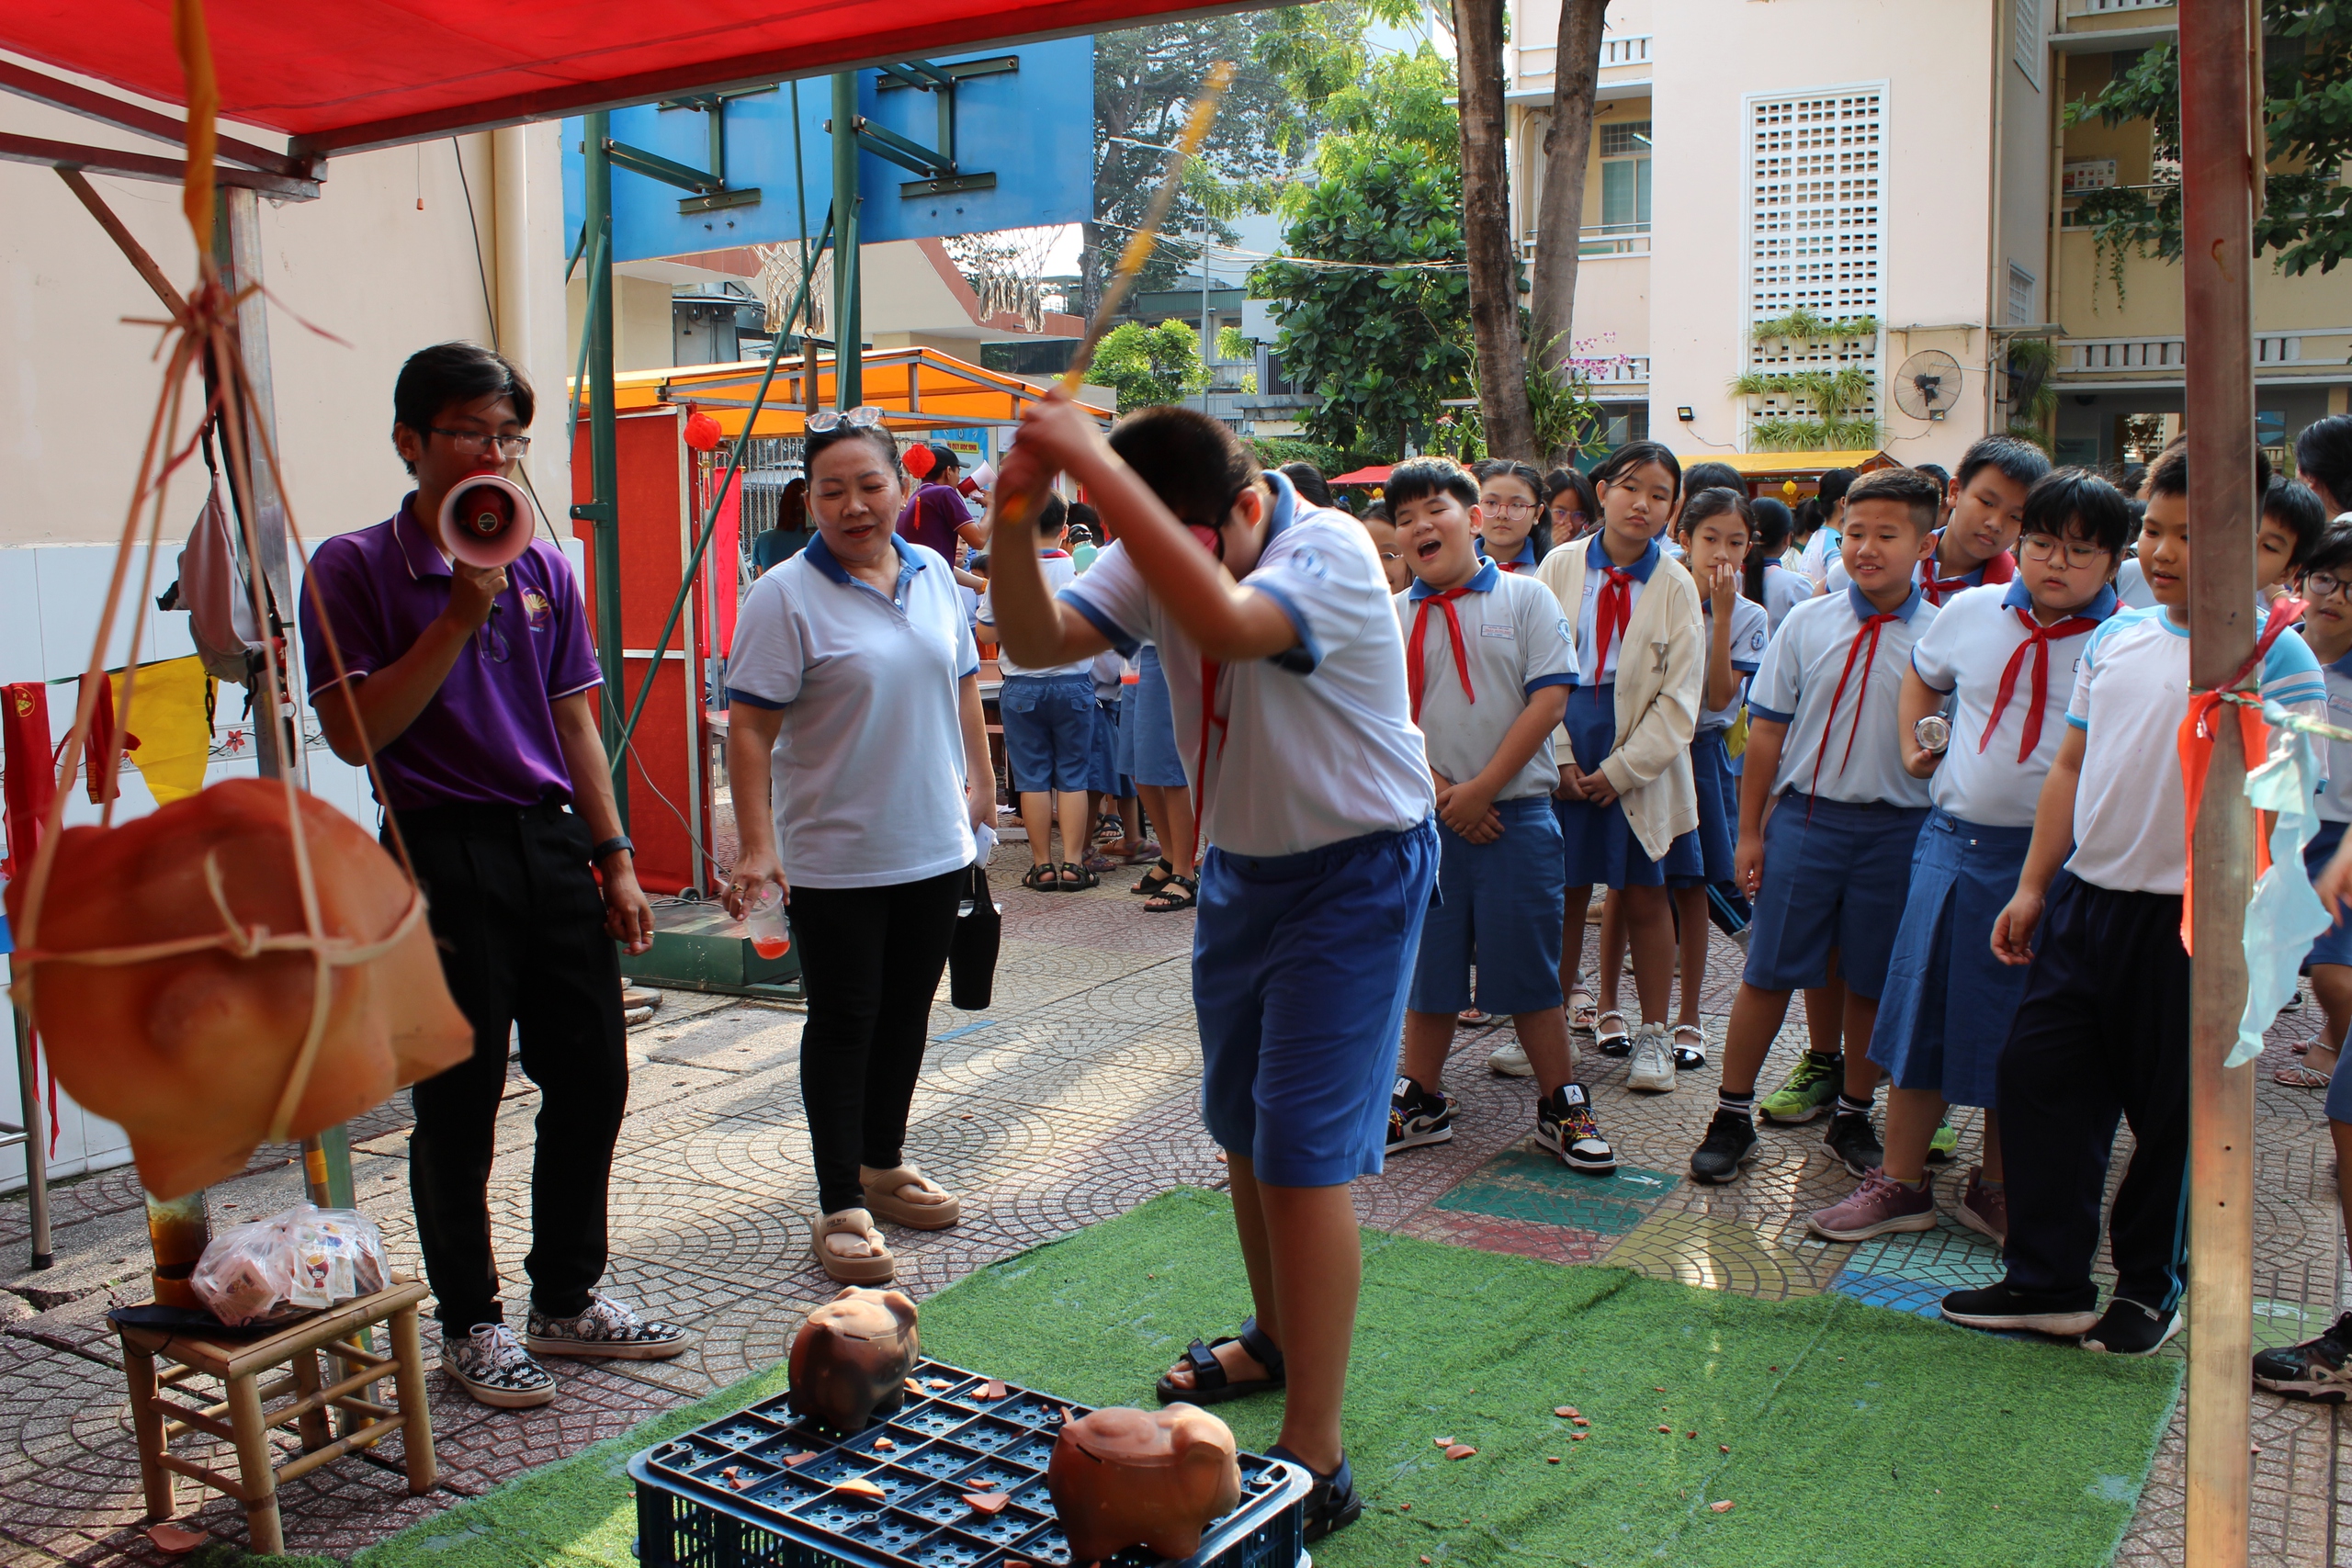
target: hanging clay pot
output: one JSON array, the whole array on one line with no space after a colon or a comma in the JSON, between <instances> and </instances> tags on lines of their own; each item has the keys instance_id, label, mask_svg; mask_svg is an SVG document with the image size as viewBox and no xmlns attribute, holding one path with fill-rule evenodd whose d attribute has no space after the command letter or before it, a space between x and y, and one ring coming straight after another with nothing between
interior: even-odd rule
<instances>
[{"instance_id":1,"label":"hanging clay pot","mask_svg":"<svg viewBox=\"0 0 2352 1568\"><path fill-rule=\"evenodd\" d=\"M920 1359L916 1305L901 1292L851 1287L810 1313L792 1342L788 1365L790 1407L797 1414L845 1433L863 1431L876 1413L887 1416L898 1410L905 1400L907 1379Z\"/></svg>"},{"instance_id":2,"label":"hanging clay pot","mask_svg":"<svg viewBox=\"0 0 2352 1568\"><path fill-rule=\"evenodd\" d=\"M1235 1438L1223 1420L1193 1405L1175 1402L1152 1414L1126 1407L1102 1409L1063 1426L1048 1469L1048 1488L1074 1563L1097 1562L1139 1544L1164 1559L1182 1561L1198 1551L1204 1528L1238 1506L1242 1493Z\"/></svg>"},{"instance_id":3,"label":"hanging clay pot","mask_svg":"<svg viewBox=\"0 0 2352 1568\"><path fill-rule=\"evenodd\" d=\"M80 1104L126 1128L144 1186L166 1201L237 1174L264 1140L303 1137L366 1112L402 1088L468 1057L473 1032L450 997L417 894L390 855L351 818L307 794L296 796L317 895L322 943L309 944L283 783L273 779L228 780L119 827L79 826L62 830L29 952L17 954L17 1004L28 1003L59 1080ZM312 1032L317 952L328 953L326 1011L307 1066L298 1060ZM21 942L26 877L6 887L6 910Z\"/></svg>"}]
</instances>

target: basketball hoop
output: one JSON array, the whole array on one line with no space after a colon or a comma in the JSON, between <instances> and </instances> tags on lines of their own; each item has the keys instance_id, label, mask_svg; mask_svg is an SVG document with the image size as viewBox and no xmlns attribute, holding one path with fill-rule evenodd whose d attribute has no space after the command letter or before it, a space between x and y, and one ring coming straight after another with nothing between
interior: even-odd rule
<instances>
[{"instance_id":1,"label":"basketball hoop","mask_svg":"<svg viewBox=\"0 0 2352 1568\"><path fill-rule=\"evenodd\" d=\"M944 243L953 260L974 290L982 321L1002 315L1014 316L1028 333L1042 333L1047 312L1066 309L1065 299L1049 296L1044 285L1044 273L1062 232L1060 228L1048 226L948 237Z\"/></svg>"},{"instance_id":2,"label":"basketball hoop","mask_svg":"<svg viewBox=\"0 0 2352 1568\"><path fill-rule=\"evenodd\" d=\"M786 328L785 317L800 288L802 257L798 247L786 243L753 246L761 265L756 283L765 307L765 330L772 333ZM823 333L827 304L832 290L832 261L830 248L816 258L806 309L800 319L799 331L814 336Z\"/></svg>"}]
</instances>

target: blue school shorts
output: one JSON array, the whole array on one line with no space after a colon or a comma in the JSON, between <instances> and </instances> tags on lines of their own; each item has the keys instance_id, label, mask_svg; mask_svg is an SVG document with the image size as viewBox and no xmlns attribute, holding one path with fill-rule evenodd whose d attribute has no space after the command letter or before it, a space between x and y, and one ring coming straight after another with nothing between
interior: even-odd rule
<instances>
[{"instance_id":1,"label":"blue school shorts","mask_svg":"<svg viewBox=\"0 0 2352 1568\"><path fill-rule=\"evenodd\" d=\"M1907 897L1889 962L1868 1055L1900 1089L1936 1091L1951 1105L1994 1107L1999 1058L2026 986L2028 966L2004 964L1991 952L1993 922L2013 896L2030 843L2032 828L1978 826L1932 808L1916 841Z\"/></svg>"},{"instance_id":2,"label":"blue school shorts","mask_svg":"<svg viewBox=\"0 0 2352 1568\"><path fill-rule=\"evenodd\" d=\"M1124 799L1133 794L1132 784L1118 769L1117 755L1120 705L1115 698L1107 699L1097 696L1089 765L1088 790L1111 797Z\"/></svg>"},{"instance_id":3,"label":"blue school shorts","mask_svg":"<svg viewBox=\"0 0 2352 1568\"><path fill-rule=\"evenodd\" d=\"M1182 788L1188 785L1175 733L1170 693L1155 646L1144 645L1137 660L1138 681L1122 685L1122 705L1117 771L1137 784Z\"/></svg>"},{"instance_id":4,"label":"blue school shorts","mask_svg":"<svg viewBox=\"0 0 2352 1568\"><path fill-rule=\"evenodd\" d=\"M1489 844L1474 845L1441 822L1436 826L1440 851L1437 887L1421 931L1407 1007L1415 1011L1452 1015L1472 1005L1471 965L1477 964L1476 1003L1490 1014L1518 1014L1559 1008L1563 999L1558 979L1566 886L1559 831L1548 796L1537 795L1496 803L1505 831Z\"/></svg>"},{"instance_id":5,"label":"blue school shorts","mask_svg":"<svg viewBox=\"0 0 2352 1568\"><path fill-rule=\"evenodd\" d=\"M1664 860L1652 861L1627 820L1621 801L1604 807L1579 798L1553 800L1564 840L1565 886L1659 886L1673 875L1698 877L1704 870L1696 833L1682 834L1671 841ZM1564 724L1569 733L1577 766L1590 773L1614 750L1613 682L1598 685L1571 687Z\"/></svg>"},{"instance_id":6,"label":"blue school shorts","mask_svg":"<svg viewBox=\"0 0 2352 1568\"><path fill-rule=\"evenodd\" d=\"M1824 986L1830 976L1830 953L1838 953L1838 972L1854 993L1873 1001L1883 995L1894 942L1907 899L1912 857L1928 808L1823 799L1792 790L1779 796L1763 829L1765 851L1760 888L1755 902L1744 981L1761 989L1782 992Z\"/></svg>"},{"instance_id":7,"label":"blue school shorts","mask_svg":"<svg viewBox=\"0 0 2352 1568\"><path fill-rule=\"evenodd\" d=\"M1718 728L1696 734L1690 748L1699 825L1690 837L1698 854L1701 868L1695 873L1668 871L1668 883L1677 888L1727 883L1733 880L1737 823L1736 792L1739 779L1730 770L1730 760L1724 747L1724 730ZM1676 859L1675 852L1669 851L1669 863Z\"/></svg>"},{"instance_id":8,"label":"blue school shorts","mask_svg":"<svg viewBox=\"0 0 2352 1568\"><path fill-rule=\"evenodd\" d=\"M1087 790L1094 742L1095 702L1091 677L1082 673L1059 676L1010 676L1003 681L999 702L1008 770L1015 792L1074 792Z\"/></svg>"},{"instance_id":9,"label":"blue school shorts","mask_svg":"<svg viewBox=\"0 0 2352 1568\"><path fill-rule=\"evenodd\" d=\"M2352 965L2352 919L2344 919L2316 938L2303 962L2304 966L2326 964ZM2315 881L2335 852L2346 833L2346 824L2324 821L2303 852L2307 874Z\"/></svg>"},{"instance_id":10,"label":"blue school shorts","mask_svg":"<svg viewBox=\"0 0 2352 1568\"><path fill-rule=\"evenodd\" d=\"M1203 1055L1202 1111L1207 1129L1221 1148L1253 1159L1257 1180L1278 1186L1329 1187L1381 1171L1408 977L1436 876L1439 854L1435 824L1426 821L1411 829L1371 834L1291 855L1249 858L1212 846L1203 860L1193 961L1193 992Z\"/></svg>"}]
</instances>

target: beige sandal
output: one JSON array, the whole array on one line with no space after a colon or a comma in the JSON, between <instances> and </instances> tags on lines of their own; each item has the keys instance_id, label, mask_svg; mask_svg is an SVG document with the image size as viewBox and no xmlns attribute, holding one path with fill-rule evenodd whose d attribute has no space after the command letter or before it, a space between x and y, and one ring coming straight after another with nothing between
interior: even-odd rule
<instances>
[{"instance_id":1,"label":"beige sandal","mask_svg":"<svg viewBox=\"0 0 2352 1568\"><path fill-rule=\"evenodd\" d=\"M937 1230L953 1226L960 1217L960 1201L911 1166L903 1165L885 1170L860 1167L860 1182L869 1208L886 1221L917 1230ZM901 1196L899 1189L911 1185L938 1197L933 1201L913 1201Z\"/></svg>"},{"instance_id":2,"label":"beige sandal","mask_svg":"<svg viewBox=\"0 0 2352 1568\"><path fill-rule=\"evenodd\" d=\"M853 1285L873 1285L889 1281L895 1275L895 1260L866 1209L854 1208L823 1215L815 1228L811 1242L813 1256L829 1278L837 1282ZM866 1257L842 1256L825 1246L826 1237L837 1234L854 1234L866 1242L873 1251Z\"/></svg>"}]
</instances>

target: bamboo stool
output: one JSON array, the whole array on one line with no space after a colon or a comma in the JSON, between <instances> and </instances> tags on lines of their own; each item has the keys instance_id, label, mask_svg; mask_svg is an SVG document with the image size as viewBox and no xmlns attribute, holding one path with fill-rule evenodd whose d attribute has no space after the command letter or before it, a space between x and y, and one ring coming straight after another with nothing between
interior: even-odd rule
<instances>
[{"instance_id":1,"label":"bamboo stool","mask_svg":"<svg viewBox=\"0 0 2352 1568\"><path fill-rule=\"evenodd\" d=\"M417 1304L428 1292L425 1284L395 1275L390 1287L258 1339L229 1340L118 1324L148 1514L167 1518L176 1513L174 1476L183 1474L244 1504L253 1553L272 1556L285 1550L277 1487L343 1455L401 1431L410 1494L422 1495L436 1483L436 1472L420 1347ZM234 1478L169 1453L170 1441L193 1430L233 1443L240 1474ZM218 1378L226 1390L226 1400L199 1408L166 1396L195 1373ZM292 1427L300 1436L302 1452L282 1466L274 1465L269 1433L273 1427ZM389 1322L392 1357L379 1358L361 1348L357 1337L367 1327ZM397 1385L397 1407L378 1403L359 1392L389 1377ZM323 1382L318 1356L322 1349L345 1374ZM343 1436L331 1438L326 1412L332 1408L345 1417ZM290 1394L291 1403L271 1413L267 1402ZM281 1368L288 1375L261 1381Z\"/></svg>"}]
</instances>

